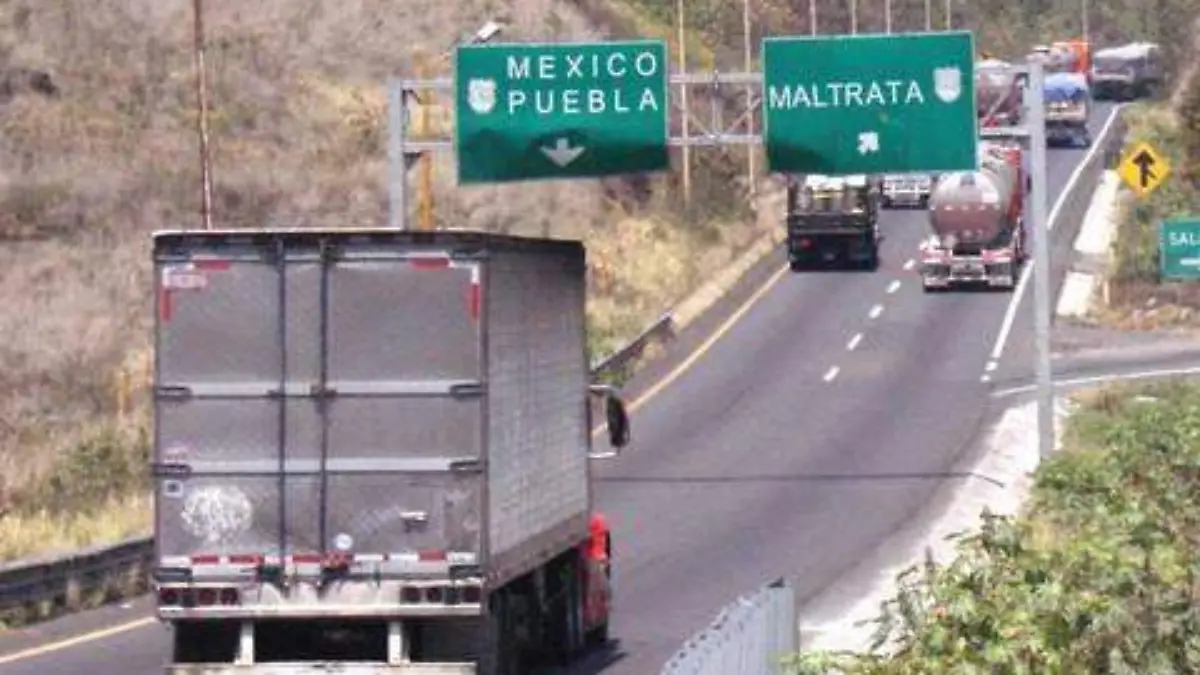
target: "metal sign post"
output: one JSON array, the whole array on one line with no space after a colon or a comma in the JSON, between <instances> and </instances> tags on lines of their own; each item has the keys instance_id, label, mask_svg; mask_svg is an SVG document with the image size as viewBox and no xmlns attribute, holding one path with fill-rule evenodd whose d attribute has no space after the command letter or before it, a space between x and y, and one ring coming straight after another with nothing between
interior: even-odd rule
<instances>
[{"instance_id":1,"label":"metal sign post","mask_svg":"<svg viewBox=\"0 0 1200 675\"><path fill-rule=\"evenodd\" d=\"M1033 247L1033 264L1029 271L1033 281L1035 358L1034 366L1037 386L1038 449L1040 458L1045 459L1054 452L1054 398L1051 362L1051 310L1050 249L1047 207L1047 181L1044 94L1044 72L1042 63L1010 67L1007 72L1027 77L1024 95L1025 112L1022 124L1014 127L980 129L982 139L1004 139L1023 140L1029 154L1030 190L1026 200L1030 222L1027 231Z\"/></svg>"}]
</instances>

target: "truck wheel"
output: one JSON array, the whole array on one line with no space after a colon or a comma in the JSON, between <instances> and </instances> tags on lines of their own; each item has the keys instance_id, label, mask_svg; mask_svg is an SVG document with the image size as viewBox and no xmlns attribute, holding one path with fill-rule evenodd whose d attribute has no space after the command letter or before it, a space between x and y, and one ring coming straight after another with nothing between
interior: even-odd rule
<instances>
[{"instance_id":1,"label":"truck wheel","mask_svg":"<svg viewBox=\"0 0 1200 675\"><path fill-rule=\"evenodd\" d=\"M515 634L511 600L508 590L502 590L493 594L490 600L488 619L488 636L486 649L480 660L479 675L523 675L520 642Z\"/></svg>"},{"instance_id":2,"label":"truck wheel","mask_svg":"<svg viewBox=\"0 0 1200 675\"><path fill-rule=\"evenodd\" d=\"M584 595L585 588L582 563L578 553L566 557L556 568L554 578L555 587L552 592L552 598L547 618L551 623L544 628L547 636L548 655L554 665L566 666L586 647L586 640L584 624Z\"/></svg>"}]
</instances>

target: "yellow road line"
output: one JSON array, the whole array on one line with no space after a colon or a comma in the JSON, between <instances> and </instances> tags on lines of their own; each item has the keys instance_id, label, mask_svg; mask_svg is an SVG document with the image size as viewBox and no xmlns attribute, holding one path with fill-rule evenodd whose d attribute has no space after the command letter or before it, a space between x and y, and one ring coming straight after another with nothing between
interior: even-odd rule
<instances>
[{"instance_id":1,"label":"yellow road line","mask_svg":"<svg viewBox=\"0 0 1200 675\"><path fill-rule=\"evenodd\" d=\"M157 623L157 619L153 617L145 617L140 619L94 631L70 638L27 649L6 655L0 655L0 665L9 664L60 651L76 646L131 631L135 629Z\"/></svg>"},{"instance_id":2,"label":"yellow road line","mask_svg":"<svg viewBox=\"0 0 1200 675\"><path fill-rule=\"evenodd\" d=\"M702 343L683 361L639 396L627 404L630 413L639 409L689 370L763 298L787 273L788 269L785 265L776 272L745 301ZM120 634L157 623L157 618L145 617L125 623L6 655L0 655L0 666L58 652L73 647ZM601 434L606 427L602 424L593 430L593 435Z\"/></svg>"}]
</instances>

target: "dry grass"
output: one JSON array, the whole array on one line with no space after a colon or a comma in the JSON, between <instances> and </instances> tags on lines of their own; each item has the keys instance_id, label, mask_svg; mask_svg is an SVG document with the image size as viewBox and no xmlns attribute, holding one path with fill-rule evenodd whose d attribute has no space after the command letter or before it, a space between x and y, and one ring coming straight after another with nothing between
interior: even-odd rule
<instances>
[{"instance_id":1,"label":"dry grass","mask_svg":"<svg viewBox=\"0 0 1200 675\"><path fill-rule=\"evenodd\" d=\"M24 67L48 71L61 91L56 99L28 93L0 105L0 304L0 527L0 560L109 541L145 529L146 401L135 374L129 405L119 406L120 377L148 348L150 311L147 234L157 228L200 225L189 3L144 0L0 0L0 69ZM558 0L349 0L337 4L305 0L206 1L212 107L215 226L373 226L386 223L385 77L395 69L413 73L416 53L437 57L490 16L506 22L505 39L565 39L603 36L575 6ZM636 331L750 241L761 229L739 211L744 203L725 175L698 179L697 194L716 195L729 206L723 212L702 206L685 217L673 206L668 176L642 181L585 181L460 189L453 185L453 166L445 154L436 161L434 188L438 224L584 239L589 244L593 281L593 351L602 352Z\"/></svg>"}]
</instances>

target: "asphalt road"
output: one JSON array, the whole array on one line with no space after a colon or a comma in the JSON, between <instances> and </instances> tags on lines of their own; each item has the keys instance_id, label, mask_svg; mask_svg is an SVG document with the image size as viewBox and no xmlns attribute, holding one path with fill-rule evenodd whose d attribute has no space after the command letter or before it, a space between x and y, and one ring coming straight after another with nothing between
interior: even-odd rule
<instances>
[{"instance_id":1,"label":"asphalt road","mask_svg":"<svg viewBox=\"0 0 1200 675\"><path fill-rule=\"evenodd\" d=\"M573 674L654 675L674 650L736 596L780 575L792 578L802 601L814 598L875 549L925 505L988 418L993 384L980 380L1011 295L1003 293L923 294L912 262L926 229L923 211L885 211L882 267L876 273L784 273L707 353L635 412L633 446L619 459L600 467L597 501L613 523L617 603L611 650L586 657ZM33 633L0 638L0 674L41 675L47 672L131 675L158 673L167 653L167 630L152 624L7 664L1 655L44 639L86 633L146 615L144 604L75 616L37 628ZM1084 154L1073 149L1048 152L1051 204ZM695 343L695 336L681 340L664 365L643 374L630 390L644 390ZM761 279L783 264L781 256L755 273ZM1071 237L1075 227L1060 223L1054 237ZM1104 105L1096 111L1095 131L1109 114Z\"/></svg>"}]
</instances>

